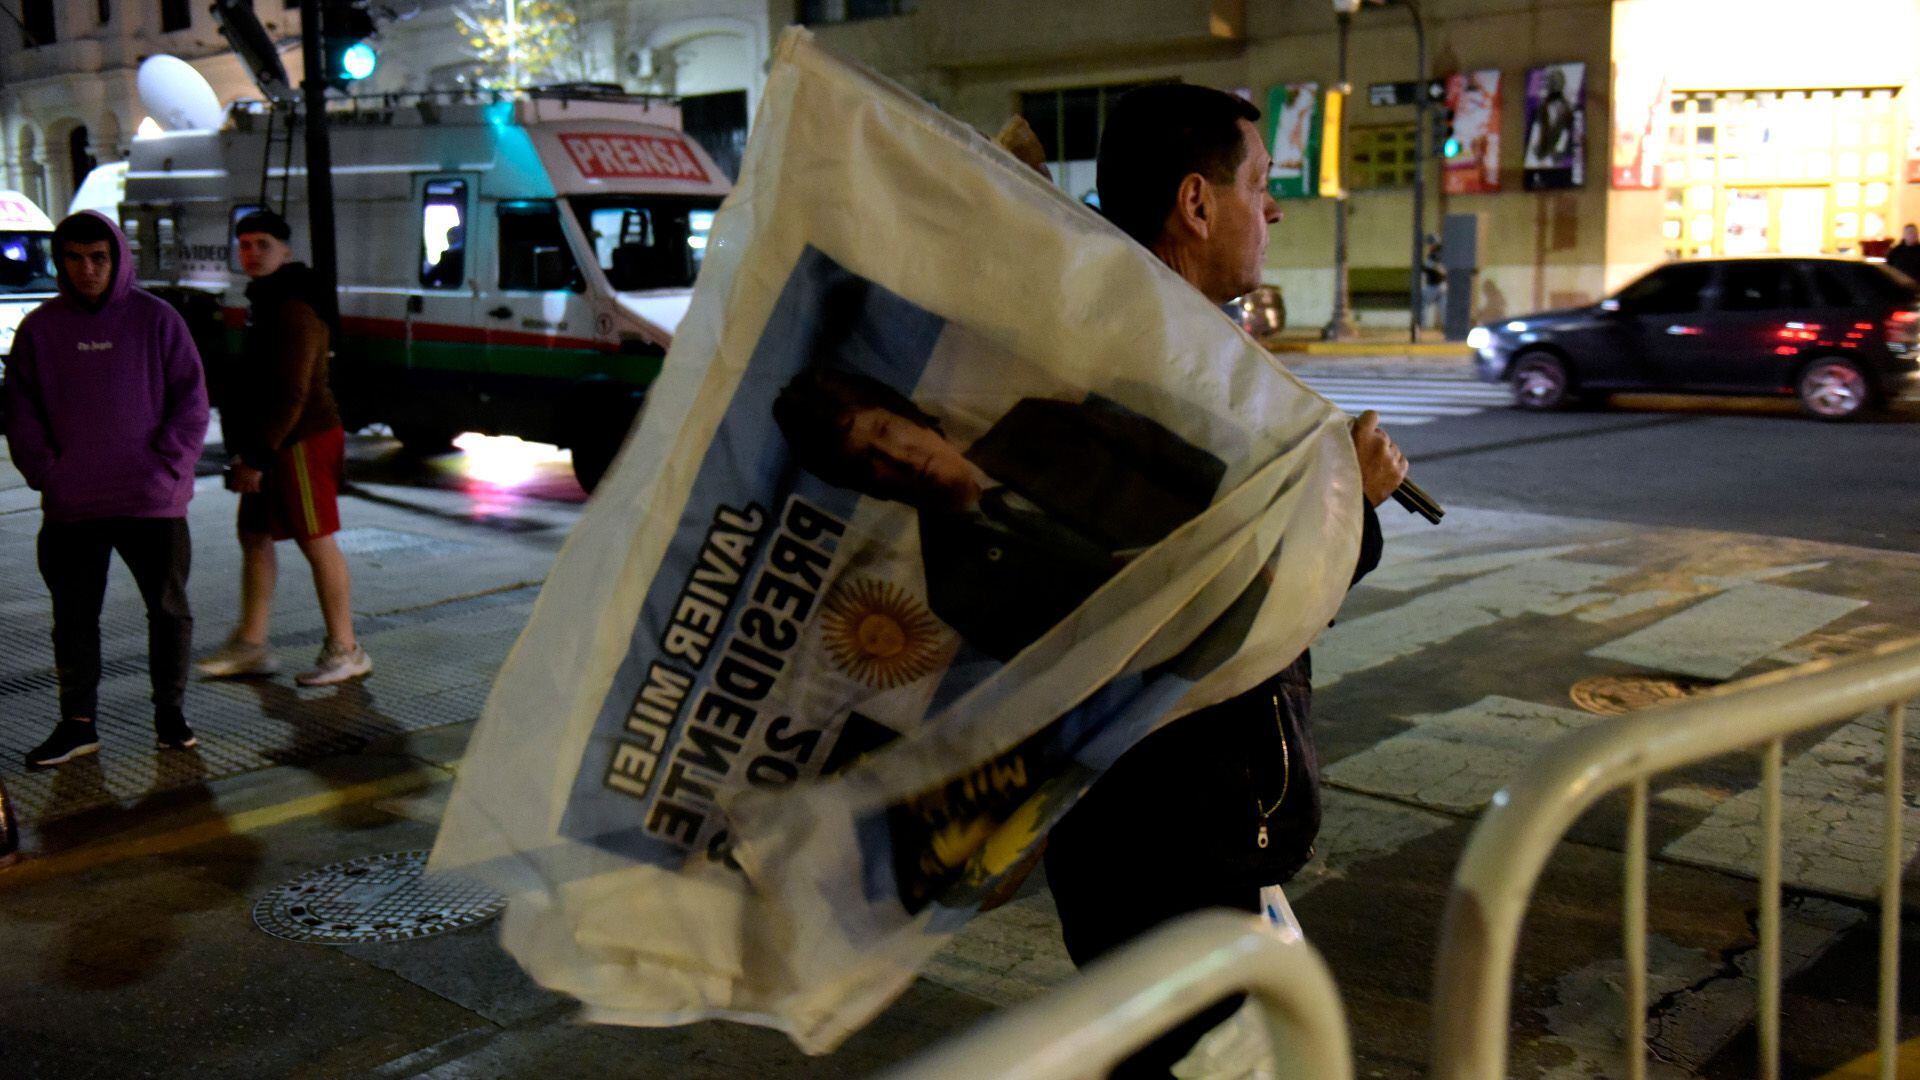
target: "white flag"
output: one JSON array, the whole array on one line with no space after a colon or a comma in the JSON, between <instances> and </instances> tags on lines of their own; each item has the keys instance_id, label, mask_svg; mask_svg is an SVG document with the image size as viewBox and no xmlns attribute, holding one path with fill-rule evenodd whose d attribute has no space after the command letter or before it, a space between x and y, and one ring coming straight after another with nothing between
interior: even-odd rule
<instances>
[{"instance_id":1,"label":"white flag","mask_svg":"<svg viewBox=\"0 0 1920 1080\"><path fill-rule=\"evenodd\" d=\"M717 217L693 299L637 430L562 551L473 735L434 854L434 867L479 878L510 895L502 942L540 983L581 998L595 1020L659 1026L719 1017L776 1027L813 1053L828 1051L899 995L933 951L1026 866L1049 828L1110 762L1157 725L1248 688L1296 658L1339 607L1359 548L1362 495L1345 416L1290 376L1202 296L1133 241L972 131L866 71L827 54L797 29L782 37L737 186Z\"/></svg>"}]
</instances>

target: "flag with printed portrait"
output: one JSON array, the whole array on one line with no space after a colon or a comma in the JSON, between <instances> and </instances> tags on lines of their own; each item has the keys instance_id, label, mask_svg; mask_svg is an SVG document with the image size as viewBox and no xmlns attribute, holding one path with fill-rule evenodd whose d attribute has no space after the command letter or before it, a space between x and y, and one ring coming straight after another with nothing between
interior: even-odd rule
<instances>
[{"instance_id":1,"label":"flag with printed portrait","mask_svg":"<svg viewBox=\"0 0 1920 1080\"><path fill-rule=\"evenodd\" d=\"M790 30L779 45L736 187L716 217L693 298L641 420L557 560L472 736L432 860L435 868L485 881L510 896L501 941L538 982L580 998L594 1020L661 1026L717 1017L776 1027L812 1053L831 1049L900 993L941 943L1016 884L1052 825L1119 754L1161 724L1246 689L1296 657L1338 608L1360 544L1362 497L1345 415L1310 391L1153 255L966 126Z\"/></svg>"}]
</instances>

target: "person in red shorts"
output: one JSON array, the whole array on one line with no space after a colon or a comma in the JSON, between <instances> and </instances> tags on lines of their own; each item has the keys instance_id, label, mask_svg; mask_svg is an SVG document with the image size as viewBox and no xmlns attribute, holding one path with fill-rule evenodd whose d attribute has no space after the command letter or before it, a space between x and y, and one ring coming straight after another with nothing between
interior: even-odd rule
<instances>
[{"instance_id":1,"label":"person in red shorts","mask_svg":"<svg viewBox=\"0 0 1920 1080\"><path fill-rule=\"evenodd\" d=\"M314 667L294 676L301 686L329 685L368 674L372 664L352 632L350 572L333 534L339 530L337 499L344 464L344 430L328 382L329 328L322 313L332 307L317 293L313 271L292 259L289 225L277 214L264 210L242 218L235 228L239 264L252 280L247 290L251 308L241 359L220 409L230 456L226 483L239 494L238 532L243 558L240 621L220 650L196 664L205 676L217 678L269 675L278 667L267 641L277 571L276 542L292 539L309 563L328 636Z\"/></svg>"}]
</instances>

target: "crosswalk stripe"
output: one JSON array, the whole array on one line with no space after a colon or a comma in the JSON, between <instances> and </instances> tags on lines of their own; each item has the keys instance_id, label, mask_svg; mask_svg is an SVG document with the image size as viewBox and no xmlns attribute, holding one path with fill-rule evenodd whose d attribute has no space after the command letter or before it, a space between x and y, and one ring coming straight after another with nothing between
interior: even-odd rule
<instances>
[{"instance_id":1,"label":"crosswalk stripe","mask_svg":"<svg viewBox=\"0 0 1920 1080\"><path fill-rule=\"evenodd\" d=\"M1511 391L1506 386L1481 383L1461 383L1426 380L1379 380L1345 379L1338 380L1306 379L1310 385L1352 389L1388 389L1447 395L1474 396L1503 396Z\"/></svg>"},{"instance_id":2,"label":"crosswalk stripe","mask_svg":"<svg viewBox=\"0 0 1920 1080\"><path fill-rule=\"evenodd\" d=\"M1331 384L1314 382L1308 384L1322 393L1347 393L1377 395L1399 395L1426 400L1455 400L1489 402L1505 402L1512 399L1510 392L1496 388L1453 389L1449 388L1433 389L1393 384Z\"/></svg>"},{"instance_id":3,"label":"crosswalk stripe","mask_svg":"<svg viewBox=\"0 0 1920 1080\"><path fill-rule=\"evenodd\" d=\"M1416 426L1444 418L1471 416L1490 408L1507 407L1512 401L1506 388L1452 377L1392 377L1370 378L1363 375L1338 375L1334 376L1302 376L1305 383L1346 412L1356 415L1370 409L1379 413L1383 422L1400 427Z\"/></svg>"},{"instance_id":4,"label":"crosswalk stripe","mask_svg":"<svg viewBox=\"0 0 1920 1080\"><path fill-rule=\"evenodd\" d=\"M1372 408L1383 412L1395 409L1432 416L1466 416L1485 411L1485 407L1476 405L1438 404L1414 400L1398 400L1384 397L1336 394L1329 394L1328 399L1350 412L1359 409Z\"/></svg>"}]
</instances>

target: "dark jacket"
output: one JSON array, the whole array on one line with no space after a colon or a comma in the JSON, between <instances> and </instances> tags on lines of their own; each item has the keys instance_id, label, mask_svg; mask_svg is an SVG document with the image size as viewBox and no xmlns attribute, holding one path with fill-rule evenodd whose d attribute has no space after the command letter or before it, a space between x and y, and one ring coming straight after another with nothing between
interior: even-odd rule
<instances>
[{"instance_id":1,"label":"dark jacket","mask_svg":"<svg viewBox=\"0 0 1920 1080\"><path fill-rule=\"evenodd\" d=\"M105 215L94 214L111 228L115 273L99 303L89 305L75 292L62 267L58 275L60 295L40 305L21 321L7 365L3 408L12 461L30 487L40 491L47 519L65 521L118 517L182 518L193 493L194 468L202 448L209 412L201 361L184 320L166 302L134 286L135 269L125 238Z\"/></svg>"},{"instance_id":2,"label":"dark jacket","mask_svg":"<svg viewBox=\"0 0 1920 1080\"><path fill-rule=\"evenodd\" d=\"M1886 264L1920 283L1920 243L1914 244L1898 243L1888 250L1886 257Z\"/></svg>"},{"instance_id":3,"label":"dark jacket","mask_svg":"<svg viewBox=\"0 0 1920 1080\"><path fill-rule=\"evenodd\" d=\"M267 469L276 453L307 438L341 426L340 414L329 385L329 330L319 312L325 309L312 269L297 261L249 284L246 292L251 305L242 356L222 405L223 428L230 453L254 468Z\"/></svg>"}]
</instances>

